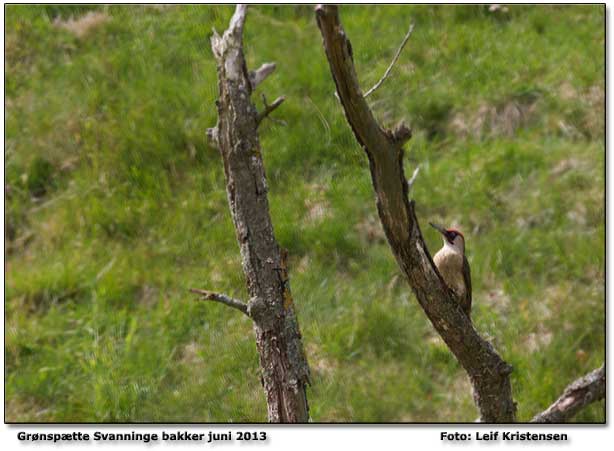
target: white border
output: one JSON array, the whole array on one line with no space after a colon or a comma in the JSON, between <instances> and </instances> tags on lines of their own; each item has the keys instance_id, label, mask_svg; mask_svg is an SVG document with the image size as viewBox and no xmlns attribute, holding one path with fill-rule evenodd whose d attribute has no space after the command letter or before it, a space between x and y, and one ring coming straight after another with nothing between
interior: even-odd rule
<instances>
[{"instance_id":1,"label":"white border","mask_svg":"<svg viewBox=\"0 0 614 451\"><path fill-rule=\"evenodd\" d=\"M569 425L548 427L532 426L508 426L500 427L481 425L306 425L299 426L285 425L255 425L243 426L221 425L205 426L151 425L144 426L134 425L94 425L28 426L3 424L0 428L0 444L6 451L25 446L40 449L50 449L59 446L77 450L116 446L138 448L149 446L141 442L64 442L56 444L20 442L17 437L18 432L23 431L30 433L61 433L84 432L92 435L96 431L120 433L135 431L141 433L177 432L181 431L222 433L232 431L236 438L236 431L266 431L268 439L263 442L219 442L212 444L204 442L153 442L148 445L157 447L171 445L173 450L194 450L195 446L238 447L261 447L298 451L312 451L325 445L326 449L374 450L408 450L412 449L447 450L458 447L465 449L479 449L483 447L520 446L530 446L536 444L541 447L563 446L567 449L574 450L592 449L597 450L610 448L614 442L613 427L600 425L590 426ZM476 433L484 434L491 431L513 431L543 433L566 433L570 439L566 442L488 442L475 440ZM473 440L452 442L439 440L442 431L472 434ZM607 86L612 87L612 73L608 40L607 63ZM609 206L606 210L608 222L608 238L612 237L612 220ZM608 199L614 199L612 184L608 182L607 191ZM607 2L606 23L610 24L610 2ZM612 283L608 283L607 297L612 300ZM608 116L607 127L608 143L610 138L611 120ZM607 308L608 325L612 320L612 308ZM607 174L611 174L611 155L607 160ZM4 354L4 323L2 322L2 348ZM607 417L611 419L611 403L608 402ZM612 250L611 238L607 243L609 257ZM4 136L4 109L2 109L2 136ZM606 346L611 347L610 334L608 330ZM608 383L608 399L612 393L612 384ZM364 3L359 1L341 1L337 3ZM609 89L607 93L607 111L609 112ZM2 8L2 23L4 27L4 8ZM4 181L4 164L0 170ZM4 275L0 286L4 292ZM4 389L0 400L4 406ZM2 46L4 49L4 33L2 33ZM2 197L2 208L4 211L4 197ZM4 99L4 83L1 93ZM608 364L606 375L612 366ZM611 34L608 26L607 38ZM85 1L79 3L100 3ZM296 3L283 1L275 3ZM579 3L566 1L559 3ZM245 3L258 3L253 0ZM1 311L4 316L4 303ZM4 58L1 66L4 70ZM36 3L28 1L19 3ZM170 1L166 3L183 3ZM438 3L429 1L421 3ZM113 1L106 3L122 3ZM508 3L524 3L516 1Z\"/></svg>"}]
</instances>

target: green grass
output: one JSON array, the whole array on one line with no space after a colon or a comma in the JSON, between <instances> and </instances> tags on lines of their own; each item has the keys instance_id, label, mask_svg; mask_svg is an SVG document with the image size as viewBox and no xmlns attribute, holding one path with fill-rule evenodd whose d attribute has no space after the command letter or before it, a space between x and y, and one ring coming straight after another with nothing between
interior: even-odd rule
<instances>
[{"instance_id":1,"label":"green grass","mask_svg":"<svg viewBox=\"0 0 614 451\"><path fill-rule=\"evenodd\" d=\"M267 414L250 320L222 306L196 302L186 289L199 286L246 298L239 253L228 209L220 156L206 142L205 129L216 123L217 74L208 42L212 27L223 31L232 13L231 7L179 6L160 8L137 6L6 6L6 120L5 151L6 299L6 421L265 421ZM368 100L379 119L388 126L405 117L415 130L405 155L408 174L419 163L422 169L414 190L419 220L456 224L467 236L474 288L474 322L515 369L511 379L520 421L525 421L552 402L569 382L603 363L605 343L604 80L604 9L600 6L509 6L509 12L493 14L482 6L345 6L340 9L364 90L373 85L385 70L411 20L417 27L389 80ZM308 393L313 421L473 421L477 416L467 377L430 326L400 274L379 225L365 156L354 139L338 104L311 6L251 7L244 37L249 66L276 60L277 72L258 89L270 98L286 94L286 103L273 115L287 122L287 127L267 120L260 131L270 190L271 212L278 241L289 249L291 282L314 382ZM576 421L604 422L606 406L602 400L577 415ZM97 17L93 24L71 29L58 25L80 17ZM441 245L435 231L423 230L432 252Z\"/></svg>"}]
</instances>

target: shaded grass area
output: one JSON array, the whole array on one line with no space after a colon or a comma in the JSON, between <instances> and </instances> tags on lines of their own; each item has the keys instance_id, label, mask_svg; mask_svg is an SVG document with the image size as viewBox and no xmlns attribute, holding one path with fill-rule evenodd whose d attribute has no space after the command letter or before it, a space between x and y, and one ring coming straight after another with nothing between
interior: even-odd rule
<instances>
[{"instance_id":1,"label":"shaded grass area","mask_svg":"<svg viewBox=\"0 0 614 451\"><path fill-rule=\"evenodd\" d=\"M217 6L10 6L6 7L5 263L6 357L6 420L11 421L265 421L266 409L250 321L222 306L196 302L186 289L199 286L246 298L238 250L227 206L221 159L206 142L204 130L215 123L216 72L208 41L211 29L224 30L233 8ZM414 190L419 218L458 226L465 233L473 273L475 325L516 368L511 378L520 420L525 421L550 404L570 381L602 364L605 344L604 325L604 9L597 6L511 6L506 14L478 6L371 6L340 9L364 89L379 80L411 20L417 27L390 79L369 100L377 116L386 126L406 117L415 131L406 156L407 173L420 163L422 169ZM260 131L270 190L271 213L279 242L289 249L291 283L314 380L309 395L313 421L472 421L477 417L467 377L430 326L401 277L377 219L366 159L354 140L338 105L310 6L251 7L244 38L249 65L276 60L279 70L258 89L272 98L285 93L287 100L276 113L288 126L266 121ZM576 421L604 421L603 401L581 412ZM441 245L434 231L423 230L432 252Z\"/></svg>"}]
</instances>

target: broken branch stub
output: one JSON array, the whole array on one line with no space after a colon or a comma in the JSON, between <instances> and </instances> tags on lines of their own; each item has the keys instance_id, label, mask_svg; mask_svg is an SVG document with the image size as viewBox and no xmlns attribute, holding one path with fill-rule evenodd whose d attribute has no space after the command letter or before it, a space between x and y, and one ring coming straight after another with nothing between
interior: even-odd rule
<instances>
[{"instance_id":1,"label":"broken branch stub","mask_svg":"<svg viewBox=\"0 0 614 451\"><path fill-rule=\"evenodd\" d=\"M250 71L249 76L250 84L253 92L261 82L262 83L276 68L275 63L264 63L261 67L254 71Z\"/></svg>"},{"instance_id":2,"label":"broken branch stub","mask_svg":"<svg viewBox=\"0 0 614 451\"><path fill-rule=\"evenodd\" d=\"M217 102L218 124L207 133L214 138L223 160L228 201L242 258L242 266L250 299L246 306L246 313L253 321L262 372L262 379L267 401L269 422L308 422L309 416L306 389L309 379L309 369L303 349L298 323L292 302L285 260L273 232L267 196L268 191L258 134L258 124L261 118L250 98L253 88L271 72L274 65L259 69L250 79L243 52L242 35L247 9L245 5L238 5L228 28L221 37L215 32L210 40L216 61L219 87L219 98ZM278 99L266 114L278 107L282 101ZM242 311L244 306L230 305Z\"/></svg>"},{"instance_id":3,"label":"broken branch stub","mask_svg":"<svg viewBox=\"0 0 614 451\"><path fill-rule=\"evenodd\" d=\"M330 68L346 118L357 140L368 156L372 182L376 195L378 213L394 256L413 290L420 305L439 334L468 374L474 388L474 398L483 422L498 423L513 422L515 418L515 404L512 398L510 379L511 367L497 353L491 344L481 338L456 301L436 269L422 237L415 213L414 202L408 200L408 187L403 168L403 144L409 137L407 126L399 126L393 131L383 129L375 119L361 92L353 62L351 47L340 21L337 6L319 4L316 8L316 18L323 40L323 44Z\"/></svg>"}]
</instances>

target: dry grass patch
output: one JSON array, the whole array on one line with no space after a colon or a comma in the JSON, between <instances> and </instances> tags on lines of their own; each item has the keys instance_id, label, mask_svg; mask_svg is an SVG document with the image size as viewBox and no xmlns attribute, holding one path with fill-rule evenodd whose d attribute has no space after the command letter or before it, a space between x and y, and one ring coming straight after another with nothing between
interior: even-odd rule
<instances>
[{"instance_id":1,"label":"dry grass patch","mask_svg":"<svg viewBox=\"0 0 614 451\"><path fill-rule=\"evenodd\" d=\"M553 119L557 121L558 128L564 135L574 139L585 137L593 139L604 139L605 125L604 119L605 111L605 94L603 85L593 85L584 90L575 89L572 84L567 81L561 84L558 89L558 98L569 104L570 110L561 118L556 114Z\"/></svg>"},{"instance_id":2,"label":"dry grass patch","mask_svg":"<svg viewBox=\"0 0 614 451\"><path fill-rule=\"evenodd\" d=\"M5 400L5 421L10 422L39 422L54 421L49 417L51 413L51 409L45 408L37 404L33 401L29 399L23 399L19 397L13 397Z\"/></svg>"},{"instance_id":3,"label":"dry grass patch","mask_svg":"<svg viewBox=\"0 0 614 451\"><path fill-rule=\"evenodd\" d=\"M332 216L330 203L325 199L326 191L325 185L313 184L310 188L310 195L306 197L304 203L306 210L305 222L313 225L321 223L325 219Z\"/></svg>"},{"instance_id":4,"label":"dry grass patch","mask_svg":"<svg viewBox=\"0 0 614 451\"><path fill-rule=\"evenodd\" d=\"M375 214L370 214L355 226L361 241L367 244L378 243L386 243L386 237L379 219Z\"/></svg>"},{"instance_id":5,"label":"dry grass patch","mask_svg":"<svg viewBox=\"0 0 614 451\"><path fill-rule=\"evenodd\" d=\"M320 347L313 343L307 343L305 348L311 371L315 373L319 377L334 377L337 372L339 365L335 360L325 356Z\"/></svg>"},{"instance_id":6,"label":"dry grass patch","mask_svg":"<svg viewBox=\"0 0 614 451\"><path fill-rule=\"evenodd\" d=\"M80 39L86 38L89 34L106 23L110 18L110 16L104 12L100 11L91 11L79 17L73 17L63 20L58 17L54 20L54 25L59 28L66 30L70 32Z\"/></svg>"},{"instance_id":7,"label":"dry grass patch","mask_svg":"<svg viewBox=\"0 0 614 451\"><path fill-rule=\"evenodd\" d=\"M512 137L518 129L529 123L535 115L537 108L537 97L533 96L526 96L526 98L513 99L496 105L488 104L483 104L475 111L461 111L453 114L448 127L452 133L465 138L472 138L479 139L485 137L505 136Z\"/></svg>"},{"instance_id":8,"label":"dry grass patch","mask_svg":"<svg viewBox=\"0 0 614 451\"><path fill-rule=\"evenodd\" d=\"M581 124L590 137L605 139L605 95L603 86L595 85L589 88L587 92L583 96L583 100L586 107L585 115Z\"/></svg>"},{"instance_id":9,"label":"dry grass patch","mask_svg":"<svg viewBox=\"0 0 614 451\"><path fill-rule=\"evenodd\" d=\"M185 345L181 350L181 356L180 361L181 363L191 367L195 365L202 365L204 362L201 352L202 345L195 341L192 341Z\"/></svg>"},{"instance_id":10,"label":"dry grass patch","mask_svg":"<svg viewBox=\"0 0 614 451\"><path fill-rule=\"evenodd\" d=\"M524 348L529 355L535 352L540 351L547 347L552 341L553 335L552 331L547 330L543 325L539 325L536 331L530 333L525 337L524 342Z\"/></svg>"},{"instance_id":11,"label":"dry grass patch","mask_svg":"<svg viewBox=\"0 0 614 451\"><path fill-rule=\"evenodd\" d=\"M511 299L508 293L507 294L502 287L499 286L489 289L479 297L480 301L485 306L489 309L493 310L499 314L504 314L509 311Z\"/></svg>"}]
</instances>

